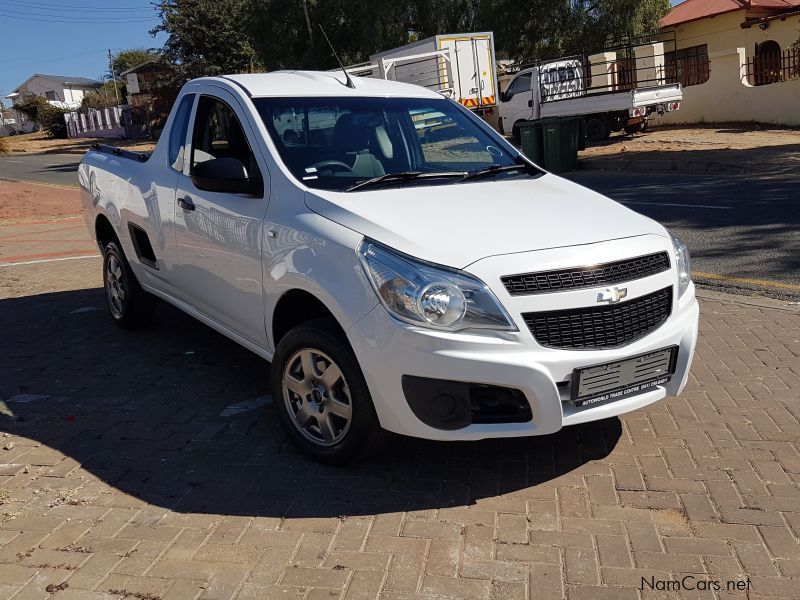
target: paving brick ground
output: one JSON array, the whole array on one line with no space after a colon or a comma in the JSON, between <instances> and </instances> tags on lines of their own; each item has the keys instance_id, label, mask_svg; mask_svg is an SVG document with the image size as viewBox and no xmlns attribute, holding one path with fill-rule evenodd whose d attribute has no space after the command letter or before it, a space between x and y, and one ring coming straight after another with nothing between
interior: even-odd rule
<instances>
[{"instance_id":1,"label":"paving brick ground","mask_svg":"<svg viewBox=\"0 0 800 600\"><path fill-rule=\"evenodd\" d=\"M798 598L800 588L800 313L717 297L702 300L702 332L687 393L617 419L567 429L551 437L452 444L398 438L388 453L349 468L331 469L308 462L287 442L269 407L222 416L227 406L267 394L267 364L171 307L160 306L155 326L137 334L116 330L103 311L98 258L80 260L0 267L0 492L0 598L108 599L257 598L347 599L688 598ZM680 583L711 590L677 590Z\"/></svg>"}]
</instances>

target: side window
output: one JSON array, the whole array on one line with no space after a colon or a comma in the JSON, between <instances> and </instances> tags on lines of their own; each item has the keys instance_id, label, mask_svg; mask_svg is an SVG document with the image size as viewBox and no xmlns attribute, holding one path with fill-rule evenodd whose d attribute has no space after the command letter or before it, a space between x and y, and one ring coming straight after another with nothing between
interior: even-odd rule
<instances>
[{"instance_id":1,"label":"side window","mask_svg":"<svg viewBox=\"0 0 800 600\"><path fill-rule=\"evenodd\" d=\"M531 88L531 73L527 73L520 75L513 80L506 91L506 96L509 100L516 94L529 91Z\"/></svg>"},{"instance_id":2,"label":"side window","mask_svg":"<svg viewBox=\"0 0 800 600\"><path fill-rule=\"evenodd\" d=\"M488 146L469 132L458 119L464 118L456 114L447 115L432 108L410 110L411 120L421 148L424 163L439 170L464 170L477 163L492 164L493 158Z\"/></svg>"},{"instance_id":3,"label":"side window","mask_svg":"<svg viewBox=\"0 0 800 600\"><path fill-rule=\"evenodd\" d=\"M344 111L335 106L323 107L315 107L309 110L300 107L286 106L275 111L272 115L272 123L282 142L288 147L314 147L318 148L329 147L334 144L334 136L335 126L339 118L350 111Z\"/></svg>"},{"instance_id":4,"label":"side window","mask_svg":"<svg viewBox=\"0 0 800 600\"><path fill-rule=\"evenodd\" d=\"M241 124L231 107L221 100L210 96L201 96L198 105L192 139L192 158L191 165L192 171L199 164L217 158L233 158L241 162L244 166L250 179L260 179L260 171Z\"/></svg>"},{"instance_id":5,"label":"side window","mask_svg":"<svg viewBox=\"0 0 800 600\"><path fill-rule=\"evenodd\" d=\"M168 156L169 165L174 169L179 171L183 170L184 154L189 119L194 100L194 94L187 94L182 100L176 112L169 135Z\"/></svg>"}]
</instances>

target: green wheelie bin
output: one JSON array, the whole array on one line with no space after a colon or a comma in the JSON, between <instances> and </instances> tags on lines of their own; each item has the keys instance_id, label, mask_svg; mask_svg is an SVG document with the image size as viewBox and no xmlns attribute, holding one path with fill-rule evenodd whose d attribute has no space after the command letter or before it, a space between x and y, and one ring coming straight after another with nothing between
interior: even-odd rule
<instances>
[{"instance_id":1,"label":"green wheelie bin","mask_svg":"<svg viewBox=\"0 0 800 600\"><path fill-rule=\"evenodd\" d=\"M523 153L535 163L552 172L560 173L575 170L578 165L578 149L585 149L585 132L583 119L579 117L556 117L531 121L527 121L521 124L520 133Z\"/></svg>"},{"instance_id":2,"label":"green wheelie bin","mask_svg":"<svg viewBox=\"0 0 800 600\"><path fill-rule=\"evenodd\" d=\"M522 152L532 161L538 165L546 168L544 164L544 149L542 131L542 121L524 121L519 128Z\"/></svg>"}]
</instances>

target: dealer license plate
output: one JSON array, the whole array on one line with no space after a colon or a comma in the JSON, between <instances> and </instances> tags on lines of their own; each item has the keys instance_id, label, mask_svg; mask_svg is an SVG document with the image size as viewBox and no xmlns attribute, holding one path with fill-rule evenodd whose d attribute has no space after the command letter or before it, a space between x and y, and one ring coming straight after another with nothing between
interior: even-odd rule
<instances>
[{"instance_id":1,"label":"dealer license plate","mask_svg":"<svg viewBox=\"0 0 800 600\"><path fill-rule=\"evenodd\" d=\"M624 360L575 370L573 374L571 390L571 403L578 407L622 399L645 392L656 386L662 385L668 382L674 374L678 348L674 346Z\"/></svg>"}]
</instances>

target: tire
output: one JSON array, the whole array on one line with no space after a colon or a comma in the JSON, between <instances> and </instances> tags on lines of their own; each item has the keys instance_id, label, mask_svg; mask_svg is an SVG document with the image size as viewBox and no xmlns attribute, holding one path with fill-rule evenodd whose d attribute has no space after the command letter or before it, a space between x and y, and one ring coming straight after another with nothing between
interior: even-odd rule
<instances>
[{"instance_id":1,"label":"tire","mask_svg":"<svg viewBox=\"0 0 800 600\"><path fill-rule=\"evenodd\" d=\"M327 319L317 319L297 326L289 331L278 343L271 367L271 386L274 407L287 434L303 454L319 462L331 465L343 465L374 450L384 437L377 418L369 391L355 356L333 321Z\"/></svg>"},{"instance_id":2,"label":"tire","mask_svg":"<svg viewBox=\"0 0 800 600\"><path fill-rule=\"evenodd\" d=\"M586 119L585 127L586 131L586 138L591 141L597 142L607 140L610 136L611 131L607 119L602 116L593 116Z\"/></svg>"},{"instance_id":3,"label":"tire","mask_svg":"<svg viewBox=\"0 0 800 600\"><path fill-rule=\"evenodd\" d=\"M632 134L643 132L645 127L645 122L634 125L628 126L627 124L624 128L625 133L629 135L634 135Z\"/></svg>"},{"instance_id":4,"label":"tire","mask_svg":"<svg viewBox=\"0 0 800 600\"><path fill-rule=\"evenodd\" d=\"M115 323L124 329L135 329L143 327L151 321L155 307L155 298L141 288L126 259L117 241L113 241L106 244L103 253L103 279L106 304L110 314Z\"/></svg>"}]
</instances>

